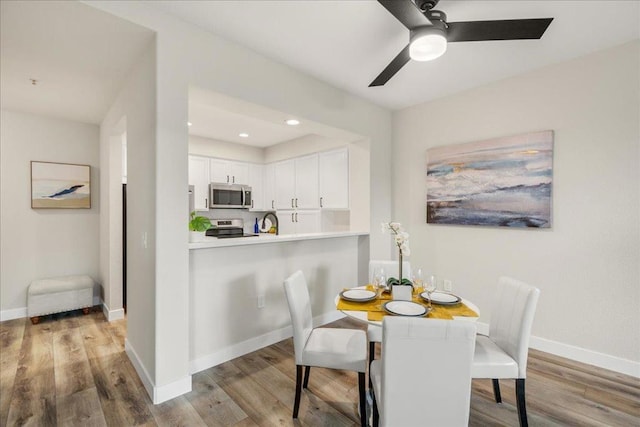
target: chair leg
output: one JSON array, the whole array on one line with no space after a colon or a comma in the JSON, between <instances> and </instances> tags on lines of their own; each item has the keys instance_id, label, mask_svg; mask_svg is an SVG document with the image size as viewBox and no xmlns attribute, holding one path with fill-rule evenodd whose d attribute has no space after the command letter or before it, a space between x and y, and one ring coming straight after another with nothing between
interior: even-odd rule
<instances>
[{"instance_id":1,"label":"chair leg","mask_svg":"<svg viewBox=\"0 0 640 427\"><path fill-rule=\"evenodd\" d=\"M521 379L515 379L516 392L517 408L519 417L520 427L528 427L528 423L526 411L525 392L525 378Z\"/></svg>"},{"instance_id":2,"label":"chair leg","mask_svg":"<svg viewBox=\"0 0 640 427\"><path fill-rule=\"evenodd\" d=\"M373 400L372 405L373 403L373 423L372 427L378 427L379 425L379 413L376 399L375 392L371 388L371 392Z\"/></svg>"},{"instance_id":3,"label":"chair leg","mask_svg":"<svg viewBox=\"0 0 640 427\"><path fill-rule=\"evenodd\" d=\"M367 427L368 423L366 413L366 390L365 383L366 385L365 376L365 372L358 372L359 395L360 415L361 423L361 427Z\"/></svg>"},{"instance_id":4,"label":"chair leg","mask_svg":"<svg viewBox=\"0 0 640 427\"><path fill-rule=\"evenodd\" d=\"M371 363L373 362L375 354L375 342L371 341L369 343L369 371L370 369ZM371 378L369 374L369 380L368 385L369 383L369 389L372 390L373 388Z\"/></svg>"},{"instance_id":5,"label":"chair leg","mask_svg":"<svg viewBox=\"0 0 640 427\"><path fill-rule=\"evenodd\" d=\"M307 389L308 385L310 371L311 367L310 366L306 366L304 378L303 387L305 389Z\"/></svg>"},{"instance_id":6,"label":"chair leg","mask_svg":"<svg viewBox=\"0 0 640 427\"><path fill-rule=\"evenodd\" d=\"M502 403L501 395L500 391L499 380L497 379L492 379L495 399L497 403Z\"/></svg>"},{"instance_id":7,"label":"chair leg","mask_svg":"<svg viewBox=\"0 0 640 427\"><path fill-rule=\"evenodd\" d=\"M298 412L299 408L301 391L302 379L302 373L303 365L296 365L296 385L294 405L293 412L293 417L294 419L298 418Z\"/></svg>"}]
</instances>

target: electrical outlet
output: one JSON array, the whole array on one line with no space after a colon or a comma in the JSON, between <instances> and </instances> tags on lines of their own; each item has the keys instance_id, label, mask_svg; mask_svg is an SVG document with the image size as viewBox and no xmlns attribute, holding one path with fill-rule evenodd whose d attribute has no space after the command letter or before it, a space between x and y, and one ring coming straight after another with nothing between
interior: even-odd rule
<instances>
[{"instance_id":1,"label":"electrical outlet","mask_svg":"<svg viewBox=\"0 0 640 427\"><path fill-rule=\"evenodd\" d=\"M264 308L265 306L265 296L263 295L259 295L257 298L257 307L260 308Z\"/></svg>"},{"instance_id":2,"label":"electrical outlet","mask_svg":"<svg viewBox=\"0 0 640 427\"><path fill-rule=\"evenodd\" d=\"M453 291L452 290L452 281L447 279L445 279L443 283L444 283L444 291L449 292Z\"/></svg>"}]
</instances>

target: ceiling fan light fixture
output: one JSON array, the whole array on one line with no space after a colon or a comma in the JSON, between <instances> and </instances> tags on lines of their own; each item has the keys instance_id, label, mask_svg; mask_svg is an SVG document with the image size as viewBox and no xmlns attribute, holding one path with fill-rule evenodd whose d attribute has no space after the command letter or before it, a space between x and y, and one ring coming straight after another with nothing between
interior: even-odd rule
<instances>
[{"instance_id":1,"label":"ceiling fan light fixture","mask_svg":"<svg viewBox=\"0 0 640 427\"><path fill-rule=\"evenodd\" d=\"M412 31L411 36L411 40L409 49L410 59L417 61L429 61L437 58L441 56L446 52L447 46L447 40L444 31L438 28L430 26L426 27L422 27Z\"/></svg>"}]
</instances>

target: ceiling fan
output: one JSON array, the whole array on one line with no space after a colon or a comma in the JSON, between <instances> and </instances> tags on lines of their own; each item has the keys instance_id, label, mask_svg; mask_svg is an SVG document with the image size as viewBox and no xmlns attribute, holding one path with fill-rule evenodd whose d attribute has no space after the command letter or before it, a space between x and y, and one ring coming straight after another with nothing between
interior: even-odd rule
<instances>
[{"instance_id":1,"label":"ceiling fan","mask_svg":"<svg viewBox=\"0 0 640 427\"><path fill-rule=\"evenodd\" d=\"M410 30L410 42L373 81L369 86L382 86L392 77L411 59L419 61L426 61L434 59L445 53L448 42L488 41L501 40L540 39L554 18L524 19L484 21L454 22L447 22L446 13L434 9L440 0L378 0L378 2L406 27Z\"/></svg>"}]
</instances>

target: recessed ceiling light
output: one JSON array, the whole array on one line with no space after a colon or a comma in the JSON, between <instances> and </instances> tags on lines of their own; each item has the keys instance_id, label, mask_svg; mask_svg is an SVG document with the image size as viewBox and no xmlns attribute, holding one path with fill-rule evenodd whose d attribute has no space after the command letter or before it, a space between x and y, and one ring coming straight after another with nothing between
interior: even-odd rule
<instances>
[{"instance_id":1,"label":"recessed ceiling light","mask_svg":"<svg viewBox=\"0 0 640 427\"><path fill-rule=\"evenodd\" d=\"M291 126L295 126L300 124L300 121L296 119L289 119L285 121L286 124Z\"/></svg>"},{"instance_id":2,"label":"recessed ceiling light","mask_svg":"<svg viewBox=\"0 0 640 427\"><path fill-rule=\"evenodd\" d=\"M187 122L188 127L189 126L192 126L192 122Z\"/></svg>"},{"instance_id":3,"label":"recessed ceiling light","mask_svg":"<svg viewBox=\"0 0 640 427\"><path fill-rule=\"evenodd\" d=\"M241 133L240 132L239 137L246 138L250 137L249 136L249 134L247 133Z\"/></svg>"}]
</instances>

